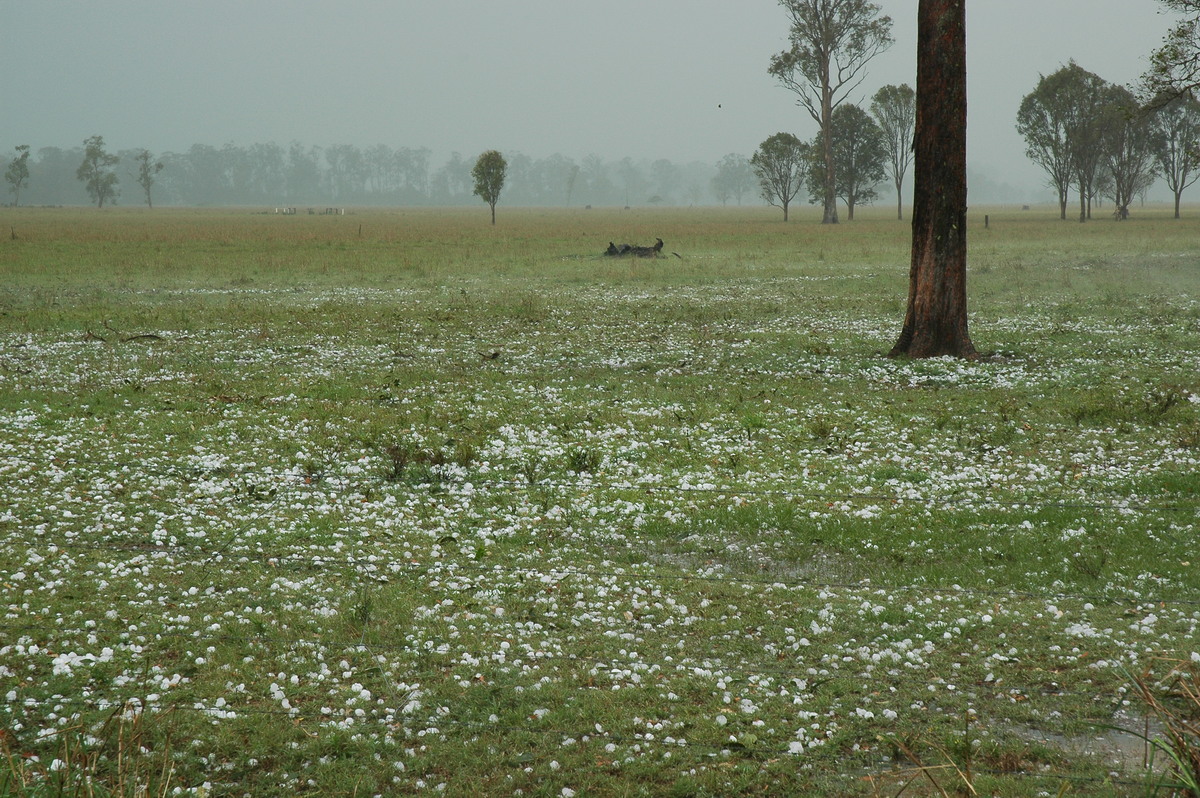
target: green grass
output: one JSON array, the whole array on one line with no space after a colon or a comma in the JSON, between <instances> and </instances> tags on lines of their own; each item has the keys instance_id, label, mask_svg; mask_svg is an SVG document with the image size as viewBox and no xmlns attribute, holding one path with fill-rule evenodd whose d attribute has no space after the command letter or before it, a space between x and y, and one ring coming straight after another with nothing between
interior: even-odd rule
<instances>
[{"instance_id":1,"label":"green grass","mask_svg":"<svg viewBox=\"0 0 1200 798\"><path fill-rule=\"evenodd\" d=\"M73 794L90 777L99 794L374 794L519 795L940 794L968 782L981 794L1146 794L1152 779L1134 753L1116 759L1074 745L1098 724L1146 728L1128 673L1198 650L1197 455L1200 444L1200 247L1191 224L1151 208L1127 222L1060 223L1050 211L972 210L969 291L978 362L886 360L904 315L909 228L882 209L832 228L801 212L785 225L772 209L583 210L502 209L494 229L482 210L362 210L340 217L283 217L238 210L0 210L0 367L0 585L0 742L11 757L0 772L0 795ZM621 261L600 256L609 241L649 244L657 236L681 257Z\"/></svg>"}]
</instances>

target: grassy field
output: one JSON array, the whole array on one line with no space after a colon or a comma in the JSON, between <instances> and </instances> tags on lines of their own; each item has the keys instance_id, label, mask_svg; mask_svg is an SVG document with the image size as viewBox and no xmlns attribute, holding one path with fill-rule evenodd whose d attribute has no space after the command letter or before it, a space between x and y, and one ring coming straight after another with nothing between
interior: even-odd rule
<instances>
[{"instance_id":1,"label":"grassy field","mask_svg":"<svg viewBox=\"0 0 1200 798\"><path fill-rule=\"evenodd\" d=\"M1168 739L1164 713L1189 711L1163 689L1174 666L1195 680L1200 619L1200 244L1195 221L1148 208L1126 222L1060 223L1050 209L971 211L969 294L978 362L888 360L907 294L908 227L882 208L825 228L809 208L784 225L775 209L529 210L500 208L494 229L485 210L359 210L343 216L278 216L242 210L0 209L0 751L0 795L770 795L1153 795L1169 758L1136 735ZM609 241L649 244L658 236L675 257L625 261L600 256Z\"/></svg>"}]
</instances>

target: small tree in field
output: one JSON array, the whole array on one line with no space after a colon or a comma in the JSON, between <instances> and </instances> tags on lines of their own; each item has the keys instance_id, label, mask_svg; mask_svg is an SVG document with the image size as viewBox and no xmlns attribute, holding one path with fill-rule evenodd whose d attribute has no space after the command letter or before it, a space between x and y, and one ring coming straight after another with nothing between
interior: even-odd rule
<instances>
[{"instance_id":1,"label":"small tree in field","mask_svg":"<svg viewBox=\"0 0 1200 798\"><path fill-rule=\"evenodd\" d=\"M161 161L154 162L152 154L147 150L143 149L135 158L138 168L136 179L138 183L144 190L147 206L152 208L151 189L155 181L155 175L165 167Z\"/></svg>"},{"instance_id":2,"label":"small tree in field","mask_svg":"<svg viewBox=\"0 0 1200 798\"><path fill-rule=\"evenodd\" d=\"M897 219L903 219L903 186L905 175L912 160L912 145L915 120L915 91L907 84L883 86L874 96L871 103L871 112L883 132L891 173L897 196Z\"/></svg>"},{"instance_id":3,"label":"small tree in field","mask_svg":"<svg viewBox=\"0 0 1200 798\"><path fill-rule=\"evenodd\" d=\"M10 191L14 194L14 206L19 205L19 195L22 187L28 184L29 178L28 162L30 151L29 145L20 145L16 146L17 155L11 160L4 179L11 185Z\"/></svg>"},{"instance_id":4,"label":"small tree in field","mask_svg":"<svg viewBox=\"0 0 1200 798\"><path fill-rule=\"evenodd\" d=\"M491 212L491 223L495 225L495 208L505 181L507 167L507 163L499 151L489 150L480 155L472 171L472 176L474 180L474 193L489 204Z\"/></svg>"},{"instance_id":5,"label":"small tree in field","mask_svg":"<svg viewBox=\"0 0 1200 798\"><path fill-rule=\"evenodd\" d=\"M119 162L118 156L108 153L104 149L104 139L97 135L84 140L85 150L84 159L76 173L77 178L84 183L89 195L101 209L105 202L115 198L118 179L113 167Z\"/></svg>"},{"instance_id":6,"label":"small tree in field","mask_svg":"<svg viewBox=\"0 0 1200 798\"><path fill-rule=\"evenodd\" d=\"M811 167L810 147L792 134L777 133L763 142L751 159L751 165L759 181L762 197L770 204L782 208L786 222L789 205L799 191Z\"/></svg>"}]
</instances>

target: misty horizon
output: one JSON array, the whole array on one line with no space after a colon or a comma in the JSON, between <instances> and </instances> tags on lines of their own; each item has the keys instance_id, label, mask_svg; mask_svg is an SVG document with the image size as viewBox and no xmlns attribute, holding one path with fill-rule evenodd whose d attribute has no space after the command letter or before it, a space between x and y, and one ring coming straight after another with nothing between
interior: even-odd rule
<instances>
[{"instance_id":1,"label":"misty horizon","mask_svg":"<svg viewBox=\"0 0 1200 798\"><path fill-rule=\"evenodd\" d=\"M685 0L616 0L602 7L563 4L557 0L519 0L501 7L478 0L426 4L417 0L359 0L335 5L307 0L268 0L250 5L229 0L165 5L148 0L116 0L103 4L66 0L57 3L7 4L0 39L0 99L7 110L0 120L0 156L7 160L15 146L74 148L90 135L103 135L111 151L146 148L157 154L186 152L194 145L278 143L429 148L433 163L445 163L455 151L469 161L488 148L541 160L559 153L580 162L587 157L714 164L729 152L749 156L768 137L783 130L809 140L817 126L766 71L771 55L787 47L788 19L775 0L698 8ZM1111 83L1135 84L1171 22L1155 0L1013 0L968 8L968 166L977 178L1031 197L1043 197L1045 178L1028 160L1014 124L1018 105L1039 78L1073 59ZM915 4L910 0L877 0L893 21L894 45L869 65L867 81L848 100L865 106L880 85L915 84Z\"/></svg>"}]
</instances>

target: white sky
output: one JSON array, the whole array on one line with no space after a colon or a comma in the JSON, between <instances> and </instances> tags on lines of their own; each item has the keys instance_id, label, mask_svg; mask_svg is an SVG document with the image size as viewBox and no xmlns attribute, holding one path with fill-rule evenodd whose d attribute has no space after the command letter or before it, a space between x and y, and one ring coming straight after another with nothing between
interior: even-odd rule
<instances>
[{"instance_id":1,"label":"white sky","mask_svg":"<svg viewBox=\"0 0 1200 798\"><path fill-rule=\"evenodd\" d=\"M455 150L470 158L489 148L541 157L557 153L578 159L586 155L714 162L730 151L750 155L762 140L780 130L811 138L817 127L766 72L770 57L787 45L787 16L773 0L179 0L0 0L0 159L7 160L15 145L74 147L93 134L103 135L111 150L184 151L193 144L279 142L429 147L436 166ZM1171 22L1155 0L969 0L968 9L970 167L1013 185L1040 185L1045 177L1027 162L1014 122L1020 98L1070 58L1115 84L1135 82ZM894 47L874 62L858 99L865 105L879 85L915 82L915 0L877 0L894 21Z\"/></svg>"}]
</instances>

